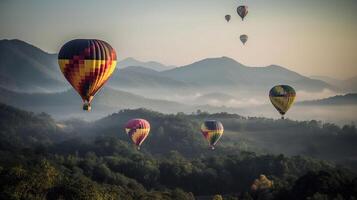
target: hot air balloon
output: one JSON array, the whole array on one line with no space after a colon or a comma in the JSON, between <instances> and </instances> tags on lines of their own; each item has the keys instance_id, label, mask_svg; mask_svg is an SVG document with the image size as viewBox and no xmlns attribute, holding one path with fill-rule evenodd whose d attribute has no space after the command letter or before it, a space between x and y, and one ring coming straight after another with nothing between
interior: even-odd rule
<instances>
[{"instance_id":1,"label":"hot air balloon","mask_svg":"<svg viewBox=\"0 0 357 200\"><path fill-rule=\"evenodd\" d=\"M76 39L66 43L61 49L58 56L58 62L61 70L64 76L81 97L83 101L83 110L91 111L91 102L96 93L100 90L114 72L116 64L116 52L109 44L103 41L94 39Z\"/></svg>"},{"instance_id":2,"label":"hot air balloon","mask_svg":"<svg viewBox=\"0 0 357 200\"><path fill-rule=\"evenodd\" d=\"M248 13L248 6L246 6L242 5L244 6L239 6L237 9L237 10L238 15L242 18L242 22L247 15Z\"/></svg>"},{"instance_id":3,"label":"hot air balloon","mask_svg":"<svg viewBox=\"0 0 357 200\"><path fill-rule=\"evenodd\" d=\"M245 44L248 40L248 36L244 34L240 36L240 39L243 44L244 46Z\"/></svg>"},{"instance_id":4,"label":"hot air balloon","mask_svg":"<svg viewBox=\"0 0 357 200\"><path fill-rule=\"evenodd\" d=\"M271 89L269 94L270 100L273 105L278 111L282 116L282 119L284 119L284 116L294 102L296 96L296 92L295 91L291 86L285 85L278 85L276 86L275 86Z\"/></svg>"},{"instance_id":5,"label":"hot air balloon","mask_svg":"<svg viewBox=\"0 0 357 200\"><path fill-rule=\"evenodd\" d=\"M231 15L225 15L225 18L228 23L231 19Z\"/></svg>"},{"instance_id":6,"label":"hot air balloon","mask_svg":"<svg viewBox=\"0 0 357 200\"><path fill-rule=\"evenodd\" d=\"M140 150L140 147L143 142L147 137L149 135L150 129L150 125L148 121L144 119L132 119L126 124L125 129L126 132L130 138L137 147L138 150Z\"/></svg>"},{"instance_id":7,"label":"hot air balloon","mask_svg":"<svg viewBox=\"0 0 357 200\"><path fill-rule=\"evenodd\" d=\"M210 147L211 147L213 151L215 147L214 147L219 140L223 134L224 130L222 123L218 121L214 120L206 120L201 126L201 131L206 140L209 142Z\"/></svg>"}]
</instances>

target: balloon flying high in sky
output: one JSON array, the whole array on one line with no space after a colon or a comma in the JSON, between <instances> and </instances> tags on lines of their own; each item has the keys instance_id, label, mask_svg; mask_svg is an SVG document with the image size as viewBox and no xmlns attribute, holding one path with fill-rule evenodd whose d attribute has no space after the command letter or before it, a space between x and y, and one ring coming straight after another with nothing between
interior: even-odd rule
<instances>
[{"instance_id":1,"label":"balloon flying high in sky","mask_svg":"<svg viewBox=\"0 0 357 200\"><path fill-rule=\"evenodd\" d=\"M95 94L103 87L114 71L116 66L116 52L109 44L100 40L77 39L67 42L61 49L58 56L58 62L61 70L64 76L81 97L84 103L83 110L91 111L91 102L93 99Z\"/></svg>"},{"instance_id":2,"label":"balloon flying high in sky","mask_svg":"<svg viewBox=\"0 0 357 200\"><path fill-rule=\"evenodd\" d=\"M240 17L241 17L242 20L242 22L247 15L248 13L248 6L240 6L237 8L237 12Z\"/></svg>"}]
</instances>

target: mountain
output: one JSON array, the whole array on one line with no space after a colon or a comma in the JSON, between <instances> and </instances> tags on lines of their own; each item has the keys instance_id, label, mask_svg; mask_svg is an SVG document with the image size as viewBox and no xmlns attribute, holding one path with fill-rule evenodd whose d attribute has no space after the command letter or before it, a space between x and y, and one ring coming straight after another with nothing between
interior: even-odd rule
<instances>
[{"instance_id":1,"label":"mountain","mask_svg":"<svg viewBox=\"0 0 357 200\"><path fill-rule=\"evenodd\" d=\"M145 62L139 61L133 58L129 57L117 63L117 66L120 68L124 68L132 66L140 66L157 71L169 70L170 69L175 68L175 66L170 66L164 65L160 63L153 61Z\"/></svg>"},{"instance_id":2,"label":"mountain","mask_svg":"<svg viewBox=\"0 0 357 200\"><path fill-rule=\"evenodd\" d=\"M17 91L34 92L47 92L55 90L62 90L66 88L65 80L61 73L57 63L57 55L47 53L38 48L19 40L0 40L0 86Z\"/></svg>"},{"instance_id":3,"label":"mountain","mask_svg":"<svg viewBox=\"0 0 357 200\"><path fill-rule=\"evenodd\" d=\"M323 99L308 101L306 101L298 103L298 104L303 105L357 105L357 93L350 93L352 94L340 95L339 95Z\"/></svg>"},{"instance_id":4,"label":"mountain","mask_svg":"<svg viewBox=\"0 0 357 200\"><path fill-rule=\"evenodd\" d=\"M314 76L310 77L313 78L320 80L321 80L331 85L336 85L334 86L338 87L345 92L354 93L352 92L357 92L357 76L355 76L351 78L343 80L333 78L326 76Z\"/></svg>"},{"instance_id":5,"label":"mountain","mask_svg":"<svg viewBox=\"0 0 357 200\"><path fill-rule=\"evenodd\" d=\"M333 78L328 76L319 76L315 75L317 76L310 76L310 78L320 80L325 82L329 84L339 86L337 85L341 84L342 80Z\"/></svg>"},{"instance_id":6,"label":"mountain","mask_svg":"<svg viewBox=\"0 0 357 200\"><path fill-rule=\"evenodd\" d=\"M92 103L92 108L93 112L85 115L81 107L82 101L78 94L72 89L64 92L54 93L31 93L33 94L16 92L0 88L0 102L3 103L24 109L35 112L46 112L58 118L82 117L86 119L96 119L118 110L132 108L146 108L168 113L176 112L180 110L186 111L191 110L187 106L178 103L162 100L149 99L144 97L127 92L115 90L108 87L105 87L97 94Z\"/></svg>"},{"instance_id":7,"label":"mountain","mask_svg":"<svg viewBox=\"0 0 357 200\"><path fill-rule=\"evenodd\" d=\"M162 72L162 73L171 78L199 85L203 87L213 87L220 88L225 87L246 90L257 89L262 90L266 90L277 84L289 84L299 90L312 91L321 91L324 89L329 89L334 90L334 87L322 81L309 78L279 66L273 65L265 67L247 67L230 58L224 57L219 58L211 58L202 60L186 66L176 68Z\"/></svg>"},{"instance_id":8,"label":"mountain","mask_svg":"<svg viewBox=\"0 0 357 200\"><path fill-rule=\"evenodd\" d=\"M143 62L130 58L124 60L118 63L118 68L110 79L107 85L118 90L123 90L153 99L164 99L177 102L185 102L185 104L198 94L218 93L223 93L228 95L237 96L240 100L257 96L261 97L265 97L266 93L273 85L280 84L287 84L291 85L298 90L302 90L308 92L317 92L325 90L324 89L337 90L337 88L320 80L313 79L306 77L282 67L274 65L263 67L248 67L230 58L225 57L205 59L185 66L173 68L154 62ZM9 90L21 92L36 93L53 92L64 91L70 88L59 69L57 62L57 56L54 54L49 54L31 45L19 40L0 40L0 86ZM169 69L162 71L158 70Z\"/></svg>"},{"instance_id":9,"label":"mountain","mask_svg":"<svg viewBox=\"0 0 357 200\"><path fill-rule=\"evenodd\" d=\"M342 83L342 87L349 92L357 92L357 76L350 78L343 81Z\"/></svg>"},{"instance_id":10,"label":"mountain","mask_svg":"<svg viewBox=\"0 0 357 200\"><path fill-rule=\"evenodd\" d=\"M159 72L154 70L139 66L131 66L121 69L117 69L109 81L108 85L114 88L123 88L136 89L138 88L143 89L147 88L151 89L170 88L170 89L175 88L180 89L178 88L183 88L189 86L185 82L177 80L167 77L163 75Z\"/></svg>"}]
</instances>

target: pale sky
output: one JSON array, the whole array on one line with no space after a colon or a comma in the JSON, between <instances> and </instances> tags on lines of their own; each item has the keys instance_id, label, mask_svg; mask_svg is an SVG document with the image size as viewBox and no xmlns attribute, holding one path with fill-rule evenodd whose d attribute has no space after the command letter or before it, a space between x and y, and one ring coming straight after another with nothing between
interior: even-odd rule
<instances>
[{"instance_id":1,"label":"pale sky","mask_svg":"<svg viewBox=\"0 0 357 200\"><path fill-rule=\"evenodd\" d=\"M231 57L248 66L266 66L272 64L277 64L305 75L325 75L337 78L348 78L357 75L357 0L351 0L193 0L79 0L75 1L65 0L0 0L0 39L20 39L30 43L50 53L56 53L66 41L77 38L95 38L107 41L116 49L119 60L130 57L145 61L153 60L171 65L185 65L204 58L226 56ZM241 4L248 5L249 9L248 17L243 23L236 14L236 7ZM242 34L246 34L250 37L245 48L241 44L238 37ZM232 19L229 24L223 19L226 14L232 14Z\"/></svg>"}]
</instances>

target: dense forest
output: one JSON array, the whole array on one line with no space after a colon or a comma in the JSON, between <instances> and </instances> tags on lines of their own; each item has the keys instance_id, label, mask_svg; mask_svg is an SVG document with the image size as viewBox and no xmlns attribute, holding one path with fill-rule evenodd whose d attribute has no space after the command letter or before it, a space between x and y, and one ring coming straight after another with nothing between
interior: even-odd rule
<instances>
[{"instance_id":1,"label":"dense forest","mask_svg":"<svg viewBox=\"0 0 357 200\"><path fill-rule=\"evenodd\" d=\"M37 114L24 111L0 103L0 199L129 199L180 199L229 199L234 200L297 199L327 199L345 200L357 198L356 154L357 150L357 131L354 125L337 126L333 124L310 121L303 122L287 120L277 120L261 118L249 118L227 113L210 114L200 111L188 115L182 113L167 115L143 109L120 111L97 121L89 122L73 119L59 122L54 120L46 113ZM129 119L138 117L147 119L151 124L152 129L140 152L136 150L124 132L124 125ZM208 146L199 131L200 124L207 119L218 119L225 125L225 133L215 151L209 150Z\"/></svg>"}]
</instances>

